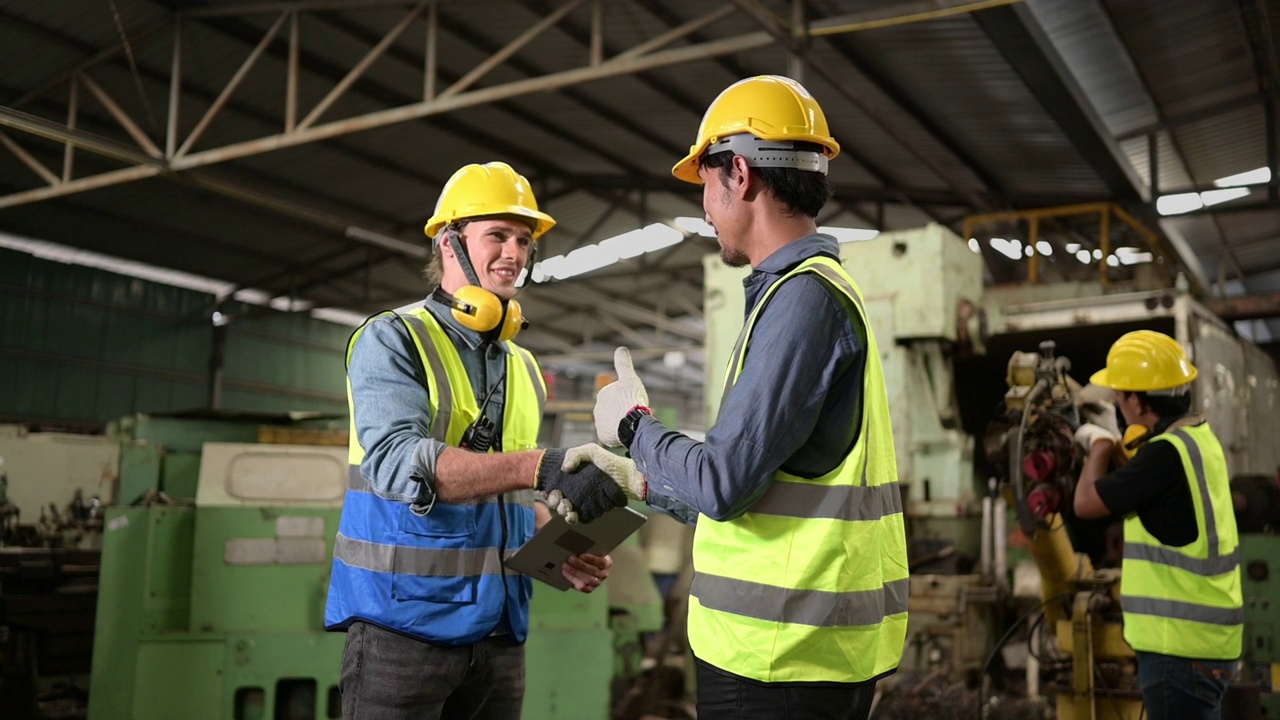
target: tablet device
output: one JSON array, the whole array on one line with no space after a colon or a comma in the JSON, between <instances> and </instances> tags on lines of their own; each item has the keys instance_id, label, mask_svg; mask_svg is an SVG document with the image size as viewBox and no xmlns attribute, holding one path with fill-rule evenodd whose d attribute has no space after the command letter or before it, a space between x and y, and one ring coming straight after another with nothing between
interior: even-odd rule
<instances>
[{"instance_id":1,"label":"tablet device","mask_svg":"<svg viewBox=\"0 0 1280 720\"><path fill-rule=\"evenodd\" d=\"M572 584L562 573L560 568L570 556L586 553L605 556L647 521L647 516L626 506L611 510L590 523L569 524L554 511L550 520L523 546L507 559L507 567L532 577L563 591L570 589Z\"/></svg>"}]
</instances>

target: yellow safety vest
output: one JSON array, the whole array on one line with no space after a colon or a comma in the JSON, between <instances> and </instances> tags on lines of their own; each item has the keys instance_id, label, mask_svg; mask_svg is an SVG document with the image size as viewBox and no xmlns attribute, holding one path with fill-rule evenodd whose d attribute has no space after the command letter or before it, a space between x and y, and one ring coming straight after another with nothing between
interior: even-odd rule
<instances>
[{"instance_id":1,"label":"yellow safety vest","mask_svg":"<svg viewBox=\"0 0 1280 720\"><path fill-rule=\"evenodd\" d=\"M832 472L812 480L777 471L769 490L741 518L719 523L703 515L698 519L694 547L695 578L691 590L688 636L698 658L734 674L765 682L823 681L859 682L885 675L899 666L907 625L908 567L903 516L886 391L878 350L858 290L838 263L824 256L805 261L771 286L747 319L726 377L726 396L742 370L753 326L775 291L790 278L810 272L848 296L867 331L862 427L852 450Z\"/></svg>"},{"instance_id":2,"label":"yellow safety vest","mask_svg":"<svg viewBox=\"0 0 1280 720\"><path fill-rule=\"evenodd\" d=\"M412 512L408 504L376 496L360 470L365 454L354 425L355 408L348 380L348 397L351 409L348 487L338 530L325 619L329 629L346 629L353 621L362 620L435 643L450 645L473 644L491 632L506 612L515 641L522 642L527 635L531 579L504 571L503 558L528 541L534 532L533 492L525 490L470 502L452 503L437 500L422 517ZM430 436L457 448L466 428L479 416L479 407L460 355L438 321L424 308L396 316L406 325L421 360L431 418ZM536 447L546 389L532 354L508 341L507 349L502 451L521 451ZM363 328L355 332L348 347L348 361Z\"/></svg>"},{"instance_id":3,"label":"yellow safety vest","mask_svg":"<svg viewBox=\"0 0 1280 720\"><path fill-rule=\"evenodd\" d=\"M1233 660L1241 656L1244 615L1239 567L1238 535L1230 492L1228 471L1221 446L1206 422L1156 436L1151 442L1163 441L1175 446L1181 459L1194 504L1198 534L1197 539L1183 548L1164 545L1147 531L1136 513L1125 518L1121 589L1125 639L1136 650L1196 659Z\"/></svg>"}]
</instances>

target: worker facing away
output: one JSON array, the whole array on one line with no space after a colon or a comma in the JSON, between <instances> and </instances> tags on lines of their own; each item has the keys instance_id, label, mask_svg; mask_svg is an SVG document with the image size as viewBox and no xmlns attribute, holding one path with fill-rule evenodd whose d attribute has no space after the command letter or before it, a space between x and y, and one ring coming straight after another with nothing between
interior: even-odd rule
<instances>
[{"instance_id":1,"label":"worker facing away","mask_svg":"<svg viewBox=\"0 0 1280 720\"><path fill-rule=\"evenodd\" d=\"M539 210L528 181L504 163L461 167L445 186L425 231L436 247L426 275L434 290L422 306L406 313L385 312L371 318L351 336L347 356L350 418L349 480L336 540L325 622L328 629L347 631L340 676L343 716L349 720L464 718L519 719L524 689L524 643L527 633L531 579L505 569L505 556L526 542L551 513L534 496L540 490L562 515L585 522L627 501L621 490L593 464L564 472L564 450L535 450L545 397L542 375L532 355L511 340L525 326L516 297L516 283L536 246L555 220ZM580 592L593 592L609 575L611 558L584 554L570 558L561 571Z\"/></svg>"},{"instance_id":2,"label":"worker facing away","mask_svg":"<svg viewBox=\"0 0 1280 720\"><path fill-rule=\"evenodd\" d=\"M1091 378L1091 383L1116 390L1116 403L1128 427L1122 437L1113 407L1105 402L1087 414L1075 437L1089 453L1074 494L1075 515L1087 519L1116 515L1124 517L1124 555L1121 578L1121 602L1124 618L1124 638L1136 652L1146 716L1152 720L1215 720L1221 716L1221 702L1242 647L1243 607L1238 562L1238 539L1226 462L1218 439L1202 416L1191 413L1191 384L1198 372L1172 337L1144 329L1124 335L1109 350L1106 367ZM1135 453L1125 465L1108 473L1115 449Z\"/></svg>"},{"instance_id":3,"label":"worker facing away","mask_svg":"<svg viewBox=\"0 0 1280 720\"><path fill-rule=\"evenodd\" d=\"M746 319L727 372L718 419L701 443L667 428L649 413L647 393L624 347L615 356L618 380L600 390L594 412L597 434L604 445L626 447L635 462L617 459L609 470L629 495L678 516L692 508L697 518L687 635L697 662L698 720L867 718L877 680L898 668L907 624L908 569L902 507L880 355L857 288L840 264L837 240L817 232L816 217L830 195L826 167L839 151L819 104L800 83L781 77L760 75L731 85L709 106L689 154L672 168L676 178L702 185L706 221L716 230L723 260L731 266L752 266L745 285ZM572 449L569 459L607 463L601 447Z\"/></svg>"}]
</instances>

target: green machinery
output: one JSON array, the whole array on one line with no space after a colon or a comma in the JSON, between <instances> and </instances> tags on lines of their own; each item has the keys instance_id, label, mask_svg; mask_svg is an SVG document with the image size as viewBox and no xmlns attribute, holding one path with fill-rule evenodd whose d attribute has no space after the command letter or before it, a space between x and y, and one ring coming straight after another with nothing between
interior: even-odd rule
<instances>
[{"instance_id":1,"label":"green machinery","mask_svg":"<svg viewBox=\"0 0 1280 720\"><path fill-rule=\"evenodd\" d=\"M118 506L107 512L88 715L96 720L306 720L341 717L337 683L344 634L324 632L322 622L333 545L346 483L346 447L256 443L262 417L160 418L142 416L124 419L115 429L123 443ZM615 666L634 652L637 633L661 628L661 604L636 545L618 550L608 594L561 593L542 586L534 590L528 646L525 717L537 720L607 718Z\"/></svg>"},{"instance_id":2,"label":"green machinery","mask_svg":"<svg viewBox=\"0 0 1280 720\"><path fill-rule=\"evenodd\" d=\"M1273 361L1174 281L1166 264L1152 261L1126 270L1124 281L1108 262L1090 261L1104 279L1039 282L1033 269L1027 283L985 286L982 246L976 238L967 243L940 224L881 234L873 240L841 244L840 261L860 287L882 357L912 555L906 669L946 668L958 673L979 670L999 630L999 612L1014 600L1037 601L1040 594L1010 580L1010 568L1029 546L992 481L997 474L978 439L997 414L996 402L1007 390L1008 359L1019 351L1035 351L1043 341L1055 341L1058 354L1072 358L1071 376L1083 379L1104 365L1109 345L1128 330L1153 329L1176 337L1202 371L1193 388L1194 410L1205 413L1222 443L1233 475L1264 473L1269 478L1280 463L1280 381ZM709 424L719 404L720 381L744 318L741 283L748 269L727 267L717 256L704 260L707 390L704 402ZM1244 555L1256 551L1260 560L1271 535L1241 536L1246 607L1247 662L1265 670L1264 691L1280 690L1280 651L1272 641L1280 600L1264 561L1250 574ZM1031 223L1033 240L1018 249L1047 276L1078 277L1079 259L1062 251L1080 238L1069 237L1054 256L1034 240L1037 224ZM1108 241L1104 223L1099 254L1135 250ZM1037 217L1061 217L1073 209L1028 212ZM1278 693L1263 697L1264 708L1280 700Z\"/></svg>"},{"instance_id":3,"label":"green machinery","mask_svg":"<svg viewBox=\"0 0 1280 720\"><path fill-rule=\"evenodd\" d=\"M1280 639L1277 635L1276 613L1280 605L1280 566L1276 563L1280 555L1280 538L1272 534L1242 533L1240 537L1240 557L1245 614L1244 660L1248 671L1261 690L1262 717L1280 719Z\"/></svg>"}]
</instances>

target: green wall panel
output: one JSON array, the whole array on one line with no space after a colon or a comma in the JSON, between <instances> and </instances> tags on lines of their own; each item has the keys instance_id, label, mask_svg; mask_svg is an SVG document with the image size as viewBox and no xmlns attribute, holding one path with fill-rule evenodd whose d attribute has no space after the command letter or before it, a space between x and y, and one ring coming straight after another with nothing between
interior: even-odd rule
<instances>
[{"instance_id":1,"label":"green wall panel","mask_svg":"<svg viewBox=\"0 0 1280 720\"><path fill-rule=\"evenodd\" d=\"M0 315L5 331L0 337L0 420L97 424L134 413L158 413L208 408L212 399L211 368L216 331L210 319L217 300L212 295L133 278L101 270L43 260L21 252L0 249ZM232 318L224 333L221 410L266 412L313 411L344 413L345 405L343 354L352 328L311 318L304 313L282 313L233 302L224 304L220 310Z\"/></svg>"}]
</instances>

